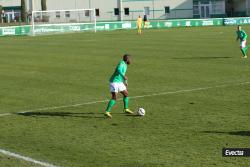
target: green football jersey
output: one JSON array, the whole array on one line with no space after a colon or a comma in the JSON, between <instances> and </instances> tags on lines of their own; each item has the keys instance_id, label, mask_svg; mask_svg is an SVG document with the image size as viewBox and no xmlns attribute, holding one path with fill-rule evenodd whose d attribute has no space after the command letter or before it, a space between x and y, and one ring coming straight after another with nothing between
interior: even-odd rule
<instances>
[{"instance_id":1,"label":"green football jersey","mask_svg":"<svg viewBox=\"0 0 250 167\"><path fill-rule=\"evenodd\" d=\"M237 31L237 35L241 42L242 41L247 40L248 37L245 31L243 30L239 30L241 31Z\"/></svg>"},{"instance_id":2,"label":"green football jersey","mask_svg":"<svg viewBox=\"0 0 250 167\"><path fill-rule=\"evenodd\" d=\"M115 70L115 71L111 77L109 81L113 83L114 82L122 82L126 81L124 79L127 69L127 63L126 65L125 61L121 60L118 64Z\"/></svg>"}]
</instances>

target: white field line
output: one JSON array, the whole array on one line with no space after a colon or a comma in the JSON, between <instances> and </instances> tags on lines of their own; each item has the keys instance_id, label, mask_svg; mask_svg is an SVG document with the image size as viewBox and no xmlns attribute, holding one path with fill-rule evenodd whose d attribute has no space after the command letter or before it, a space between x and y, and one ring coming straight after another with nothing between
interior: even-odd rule
<instances>
[{"instance_id":1,"label":"white field line","mask_svg":"<svg viewBox=\"0 0 250 167\"><path fill-rule=\"evenodd\" d=\"M216 88L227 87L233 86L242 85L250 84L250 81L246 82L245 82L230 84L225 84L213 86L204 87L189 89L180 90L176 91L172 91L157 93L145 95L133 96L129 98L131 99L135 99L147 97L158 96L173 94L183 93L187 92L191 92L205 90ZM76 107L87 105L91 105L92 104L108 102L109 100L107 99L105 100L95 101L83 103L69 105L57 106L47 107L30 110L29 110L22 111L16 112L20 114L24 113L40 111L52 110L65 108ZM6 113L4 114L0 114L0 117L3 116L13 115L10 113ZM119 101L123 99L121 98L120 98Z\"/></svg>"},{"instance_id":2,"label":"white field line","mask_svg":"<svg viewBox=\"0 0 250 167\"><path fill-rule=\"evenodd\" d=\"M110 100L102 100L98 101L95 101L83 103L69 105L57 106L47 107L30 110L16 112L19 114L21 114L31 112L41 111L52 110L66 108L73 107L77 107L81 106L94 104L99 103L107 102Z\"/></svg>"},{"instance_id":3,"label":"white field line","mask_svg":"<svg viewBox=\"0 0 250 167\"><path fill-rule=\"evenodd\" d=\"M0 114L0 117L12 115L11 113L3 113L5 114Z\"/></svg>"},{"instance_id":4,"label":"white field line","mask_svg":"<svg viewBox=\"0 0 250 167\"><path fill-rule=\"evenodd\" d=\"M1 153L8 156L13 157L17 159L20 159L25 161L30 162L34 164L36 164L46 167L59 167L54 165L53 165L46 162L39 161L31 158L29 157L24 156L14 153L1 149L0 148L0 153Z\"/></svg>"},{"instance_id":5,"label":"white field line","mask_svg":"<svg viewBox=\"0 0 250 167\"><path fill-rule=\"evenodd\" d=\"M137 96L129 97L132 99L143 98L145 97L158 96L172 94L182 93L186 92L190 92L204 90L216 88L227 87L232 86L243 85L250 84L250 80L249 82L245 82L233 84L226 84L214 86L205 87L190 89L182 90L174 91L164 92L152 94L146 95Z\"/></svg>"}]
</instances>

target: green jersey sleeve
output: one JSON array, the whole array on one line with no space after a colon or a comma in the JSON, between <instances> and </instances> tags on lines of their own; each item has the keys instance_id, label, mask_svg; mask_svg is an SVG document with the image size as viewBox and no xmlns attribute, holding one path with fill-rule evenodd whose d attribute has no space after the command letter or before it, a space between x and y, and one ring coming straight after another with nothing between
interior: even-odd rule
<instances>
[{"instance_id":1,"label":"green jersey sleeve","mask_svg":"<svg viewBox=\"0 0 250 167\"><path fill-rule=\"evenodd\" d=\"M243 40L247 40L247 36L248 37L246 32L245 31L241 31L243 32Z\"/></svg>"}]
</instances>

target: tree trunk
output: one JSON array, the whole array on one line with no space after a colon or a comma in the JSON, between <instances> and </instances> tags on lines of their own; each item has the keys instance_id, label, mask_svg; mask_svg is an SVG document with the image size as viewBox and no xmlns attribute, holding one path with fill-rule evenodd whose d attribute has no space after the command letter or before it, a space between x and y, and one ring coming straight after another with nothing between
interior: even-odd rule
<instances>
[{"instance_id":1,"label":"tree trunk","mask_svg":"<svg viewBox=\"0 0 250 167\"><path fill-rule=\"evenodd\" d=\"M46 0L41 0L41 7L42 11L46 11L47 9L47 7ZM45 16L42 17L42 21L44 22L48 22L49 18L46 14Z\"/></svg>"},{"instance_id":2,"label":"tree trunk","mask_svg":"<svg viewBox=\"0 0 250 167\"><path fill-rule=\"evenodd\" d=\"M0 5L0 22L1 24L3 19L1 18L3 18L2 15L2 8L3 10L2 5Z\"/></svg>"},{"instance_id":3,"label":"tree trunk","mask_svg":"<svg viewBox=\"0 0 250 167\"><path fill-rule=\"evenodd\" d=\"M26 22L27 21L27 17L26 6L26 1L25 0L21 0L21 18L23 22Z\"/></svg>"},{"instance_id":4,"label":"tree trunk","mask_svg":"<svg viewBox=\"0 0 250 167\"><path fill-rule=\"evenodd\" d=\"M41 7L42 11L46 11L47 9L47 7L46 0L41 0Z\"/></svg>"}]
</instances>

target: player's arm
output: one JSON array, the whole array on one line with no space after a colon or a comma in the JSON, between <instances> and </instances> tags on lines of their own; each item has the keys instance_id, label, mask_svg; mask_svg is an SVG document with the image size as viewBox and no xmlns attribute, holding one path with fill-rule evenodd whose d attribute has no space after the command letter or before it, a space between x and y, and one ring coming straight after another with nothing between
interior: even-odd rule
<instances>
[{"instance_id":1,"label":"player's arm","mask_svg":"<svg viewBox=\"0 0 250 167\"><path fill-rule=\"evenodd\" d=\"M243 40L246 40L247 36L246 32L244 30L243 32Z\"/></svg>"},{"instance_id":2,"label":"player's arm","mask_svg":"<svg viewBox=\"0 0 250 167\"><path fill-rule=\"evenodd\" d=\"M126 79L124 82L125 87L126 86L128 86L128 81Z\"/></svg>"},{"instance_id":3,"label":"player's arm","mask_svg":"<svg viewBox=\"0 0 250 167\"><path fill-rule=\"evenodd\" d=\"M124 81L125 82L123 82L125 86L128 86L128 81L127 83L128 77L124 75L123 68L122 64L121 66L120 64L117 69L117 72L123 77Z\"/></svg>"}]
</instances>

